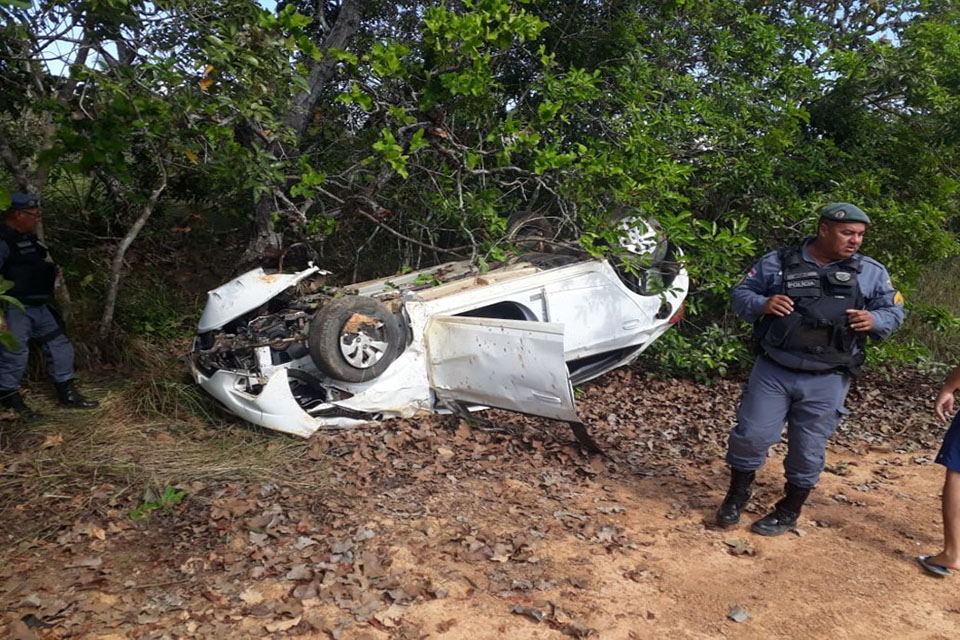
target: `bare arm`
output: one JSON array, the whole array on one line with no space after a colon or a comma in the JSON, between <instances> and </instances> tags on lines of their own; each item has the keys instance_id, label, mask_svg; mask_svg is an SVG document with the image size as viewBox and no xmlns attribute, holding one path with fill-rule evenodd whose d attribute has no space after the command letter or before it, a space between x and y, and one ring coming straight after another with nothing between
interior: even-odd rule
<instances>
[{"instance_id":1,"label":"bare arm","mask_svg":"<svg viewBox=\"0 0 960 640\"><path fill-rule=\"evenodd\" d=\"M935 403L935 411L938 417L944 421L948 420L947 414L952 413L954 409L954 392L960 389L960 367L957 367L949 376L941 388Z\"/></svg>"}]
</instances>

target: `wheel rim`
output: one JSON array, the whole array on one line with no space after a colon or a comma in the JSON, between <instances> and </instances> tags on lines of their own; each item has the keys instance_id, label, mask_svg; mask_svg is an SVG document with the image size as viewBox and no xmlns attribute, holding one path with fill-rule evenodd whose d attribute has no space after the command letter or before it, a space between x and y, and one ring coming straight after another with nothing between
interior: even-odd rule
<instances>
[{"instance_id":1,"label":"wheel rim","mask_svg":"<svg viewBox=\"0 0 960 640\"><path fill-rule=\"evenodd\" d=\"M345 330L341 332L339 343L341 353L345 360L352 366L359 369L367 369L377 364L384 356L389 346L388 342L384 340L383 322L379 322L374 326L367 324L356 331Z\"/></svg>"}]
</instances>

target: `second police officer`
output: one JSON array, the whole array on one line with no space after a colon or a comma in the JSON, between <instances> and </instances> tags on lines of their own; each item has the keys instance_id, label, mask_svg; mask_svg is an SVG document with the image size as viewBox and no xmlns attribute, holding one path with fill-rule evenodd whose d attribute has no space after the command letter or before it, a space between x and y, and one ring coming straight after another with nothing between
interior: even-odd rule
<instances>
[{"instance_id":1,"label":"second police officer","mask_svg":"<svg viewBox=\"0 0 960 640\"><path fill-rule=\"evenodd\" d=\"M743 318L756 324L754 340L759 354L741 399L736 426L730 434L726 459L731 471L730 487L716 517L721 526L735 525L751 495L756 471L764 464L769 447L780 441L785 421L787 425L788 450L784 463L786 481L785 494L773 510L750 527L756 533L769 536L779 535L795 528L802 507L824 467L827 440L834 433L845 410L844 403L852 377L858 375L863 362L866 337L886 338L904 321L903 297L895 290L885 267L874 259L857 254L871 219L858 207L849 203L833 203L821 208L816 235L796 245L767 253L731 292L733 309Z\"/></svg>"}]
</instances>

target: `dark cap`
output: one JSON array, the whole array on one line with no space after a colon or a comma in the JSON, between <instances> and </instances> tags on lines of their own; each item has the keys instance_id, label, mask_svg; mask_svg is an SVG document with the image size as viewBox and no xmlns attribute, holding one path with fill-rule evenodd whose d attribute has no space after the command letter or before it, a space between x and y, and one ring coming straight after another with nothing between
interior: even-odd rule
<instances>
[{"instance_id":1,"label":"dark cap","mask_svg":"<svg viewBox=\"0 0 960 640\"><path fill-rule=\"evenodd\" d=\"M823 219L836 222L845 222L870 224L871 221L865 212L855 205L841 202L842 203L831 203L826 205L820 209L820 218Z\"/></svg>"},{"instance_id":2,"label":"dark cap","mask_svg":"<svg viewBox=\"0 0 960 640\"><path fill-rule=\"evenodd\" d=\"M25 209L32 209L39 208L40 204L40 195L23 193L13 193L11 196L11 204L8 210L13 211Z\"/></svg>"}]
</instances>

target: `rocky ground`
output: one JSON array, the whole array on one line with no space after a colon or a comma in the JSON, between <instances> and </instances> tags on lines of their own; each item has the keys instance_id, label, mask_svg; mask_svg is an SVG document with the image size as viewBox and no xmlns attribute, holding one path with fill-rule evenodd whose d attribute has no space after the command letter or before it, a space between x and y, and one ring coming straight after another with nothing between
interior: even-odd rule
<instances>
[{"instance_id":1,"label":"rocky ground","mask_svg":"<svg viewBox=\"0 0 960 640\"><path fill-rule=\"evenodd\" d=\"M0 520L0 638L37 638L544 638L882 637L955 638L960 627L960 596L953 581L928 577L916 566L915 555L939 550L941 468L930 464L944 428L931 417L935 383L909 371L870 376L853 388L847 404L853 412L828 452L828 468L795 533L771 539L751 535L747 525L721 531L710 524L728 481L721 459L726 433L732 424L740 384L728 380L707 386L622 369L586 386L577 402L605 456L584 456L566 426L503 412L485 412L490 425L468 424L454 417L394 421L341 433L316 435L290 463L283 482L235 478L216 482L186 479L166 496L143 496L110 479L59 493L49 489L51 472L32 463L38 450L55 453L65 436L53 426L41 426L7 443L0 459L0 497L6 506ZM765 511L781 492L781 444L760 478L749 521ZM284 436L263 434L265 448ZM179 431L160 435L166 439L185 437Z\"/></svg>"}]
</instances>

